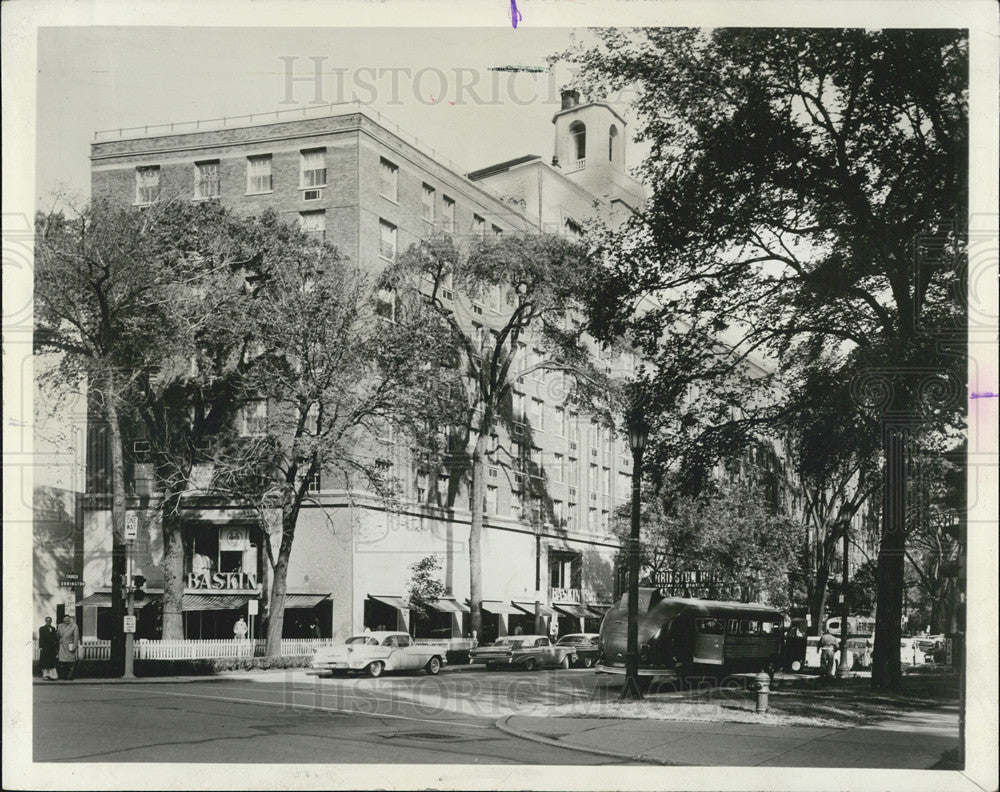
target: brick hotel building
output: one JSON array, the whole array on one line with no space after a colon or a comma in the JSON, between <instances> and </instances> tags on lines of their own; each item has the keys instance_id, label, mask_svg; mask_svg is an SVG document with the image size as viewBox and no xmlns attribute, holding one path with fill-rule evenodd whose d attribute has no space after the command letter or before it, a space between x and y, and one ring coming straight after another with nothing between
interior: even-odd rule
<instances>
[{"instance_id":1,"label":"brick hotel building","mask_svg":"<svg viewBox=\"0 0 1000 792\"><path fill-rule=\"evenodd\" d=\"M581 102L576 92L565 91L561 109L554 115L555 145L552 160L531 154L465 174L377 115L352 104L225 121L99 133L91 151L93 195L131 196L137 206L180 194L195 200L218 200L237 211L256 212L268 209L333 243L343 255L375 273L411 245L437 231L461 236L543 231L574 235L592 218L618 223L644 201L644 189L625 173L626 122L608 104ZM531 432L517 429L500 443L531 443L525 450L545 492L544 503L527 497L523 473L488 468L483 554L484 638L533 627L536 596L548 624L562 632L594 628L613 595L616 542L608 529L610 514L630 496L631 457L626 445L565 403L549 374L540 373L518 380L513 408ZM448 471L424 469L405 442L386 437L385 450L405 488L392 509L376 498L328 486L321 474L300 517L288 577L286 636L317 619L323 636L341 639L366 627L410 628L404 596L412 562L435 553L441 560L448 597L438 602L438 618L420 629L455 637L467 632L469 496L463 481L460 496L445 504ZM269 565L258 551L260 531L247 513L217 505L196 505L193 499L185 512L193 540L186 560L185 631L188 638L230 637L236 616L245 614ZM89 428L86 492L77 519L78 571L84 585L73 590L85 638L110 635L111 536L105 443L99 426ZM154 603L161 590L163 543L157 525L149 466L143 460L143 440L136 437L126 448L130 507L141 514L136 563ZM498 318L491 305L474 303L455 293L455 311L485 330ZM154 618L143 618L140 610L139 636L158 637ZM633 362L627 356L603 362L626 371ZM534 352L529 342L522 355L529 362ZM536 563L542 586L536 590Z\"/></svg>"}]
</instances>

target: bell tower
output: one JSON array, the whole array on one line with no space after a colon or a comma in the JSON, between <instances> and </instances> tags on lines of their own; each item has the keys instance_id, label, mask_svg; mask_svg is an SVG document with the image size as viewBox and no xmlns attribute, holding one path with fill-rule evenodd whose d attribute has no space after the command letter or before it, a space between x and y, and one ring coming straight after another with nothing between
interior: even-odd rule
<instances>
[{"instance_id":1,"label":"bell tower","mask_svg":"<svg viewBox=\"0 0 1000 792\"><path fill-rule=\"evenodd\" d=\"M561 109L552 117L555 128L555 149L552 164L569 178L595 194L610 197L632 181L625 173L626 122L614 109L602 102L581 102L580 93L574 89L566 89L561 92Z\"/></svg>"}]
</instances>

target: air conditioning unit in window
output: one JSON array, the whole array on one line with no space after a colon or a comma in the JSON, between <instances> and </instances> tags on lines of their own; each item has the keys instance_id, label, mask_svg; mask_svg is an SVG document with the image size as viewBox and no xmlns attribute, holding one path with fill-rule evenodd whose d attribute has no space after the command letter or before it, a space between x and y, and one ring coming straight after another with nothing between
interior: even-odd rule
<instances>
[{"instance_id":1,"label":"air conditioning unit in window","mask_svg":"<svg viewBox=\"0 0 1000 792\"><path fill-rule=\"evenodd\" d=\"M574 487L569 487L568 490L568 495L572 497L572 496L576 496L578 490Z\"/></svg>"},{"instance_id":2,"label":"air conditioning unit in window","mask_svg":"<svg viewBox=\"0 0 1000 792\"><path fill-rule=\"evenodd\" d=\"M323 195L323 191L320 189L312 189L303 191L303 201L316 201L321 199Z\"/></svg>"},{"instance_id":3,"label":"air conditioning unit in window","mask_svg":"<svg viewBox=\"0 0 1000 792\"><path fill-rule=\"evenodd\" d=\"M515 422L513 425L513 432L514 436L522 436L524 433L524 425L520 423Z\"/></svg>"},{"instance_id":4,"label":"air conditioning unit in window","mask_svg":"<svg viewBox=\"0 0 1000 792\"><path fill-rule=\"evenodd\" d=\"M578 446L579 445L575 442L571 441L569 444L570 450L577 450Z\"/></svg>"},{"instance_id":5,"label":"air conditioning unit in window","mask_svg":"<svg viewBox=\"0 0 1000 792\"><path fill-rule=\"evenodd\" d=\"M440 291L441 298L444 300L453 301L454 299L454 294L452 290L443 287Z\"/></svg>"}]
</instances>

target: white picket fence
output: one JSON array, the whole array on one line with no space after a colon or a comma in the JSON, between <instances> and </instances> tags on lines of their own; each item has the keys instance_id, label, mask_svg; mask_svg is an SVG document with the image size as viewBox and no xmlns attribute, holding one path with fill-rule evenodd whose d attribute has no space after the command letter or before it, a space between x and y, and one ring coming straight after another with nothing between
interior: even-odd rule
<instances>
[{"instance_id":1,"label":"white picket fence","mask_svg":"<svg viewBox=\"0 0 1000 792\"><path fill-rule=\"evenodd\" d=\"M264 656L266 644L264 639L237 641L233 639L192 639L188 640L140 640L135 643L135 660L185 660L218 659ZM280 649L281 656L311 656L317 647L330 645L329 639L282 639ZM90 639L81 641L81 660L110 660L110 641ZM38 660L37 639L34 643L33 659Z\"/></svg>"},{"instance_id":2,"label":"white picket fence","mask_svg":"<svg viewBox=\"0 0 1000 792\"><path fill-rule=\"evenodd\" d=\"M140 640L135 643L135 660L186 660L219 659L247 657L261 657L265 655L266 641L261 639L239 641L232 639L186 639L182 640ZM332 645L330 639L281 639L280 656L311 656L317 647ZM81 641L81 660L110 660L110 641L88 639ZM415 645L441 646L445 650L466 650L472 648L472 641L468 639L415 639ZM38 660L38 647L35 639L33 657Z\"/></svg>"}]
</instances>

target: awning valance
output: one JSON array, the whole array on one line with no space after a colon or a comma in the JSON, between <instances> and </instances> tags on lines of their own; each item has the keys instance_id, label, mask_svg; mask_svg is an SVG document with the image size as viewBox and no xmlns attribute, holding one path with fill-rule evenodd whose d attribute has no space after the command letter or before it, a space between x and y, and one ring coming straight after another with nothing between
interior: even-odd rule
<instances>
[{"instance_id":1,"label":"awning valance","mask_svg":"<svg viewBox=\"0 0 1000 792\"><path fill-rule=\"evenodd\" d=\"M204 593L185 593L182 600L181 608L183 612L238 609L244 607L250 599L255 599L257 595L245 594L213 594L208 591Z\"/></svg>"},{"instance_id":2,"label":"awning valance","mask_svg":"<svg viewBox=\"0 0 1000 792\"><path fill-rule=\"evenodd\" d=\"M521 615L522 612L510 603L500 601L482 600L482 608L490 613L502 615Z\"/></svg>"},{"instance_id":3,"label":"awning valance","mask_svg":"<svg viewBox=\"0 0 1000 792\"><path fill-rule=\"evenodd\" d=\"M370 598L394 608L401 610L409 609L408 603L400 597L396 596L369 595Z\"/></svg>"},{"instance_id":4,"label":"awning valance","mask_svg":"<svg viewBox=\"0 0 1000 792\"><path fill-rule=\"evenodd\" d=\"M307 609L315 607L325 600L329 598L330 594L318 594L290 593L285 595L285 608L303 608Z\"/></svg>"},{"instance_id":5,"label":"awning valance","mask_svg":"<svg viewBox=\"0 0 1000 792\"><path fill-rule=\"evenodd\" d=\"M432 607L440 612L459 613L469 613L470 609L453 598L447 597L443 597L432 603L427 603Z\"/></svg>"},{"instance_id":6,"label":"awning valance","mask_svg":"<svg viewBox=\"0 0 1000 792\"><path fill-rule=\"evenodd\" d=\"M553 606L556 610L562 614L576 618L587 618L591 615L582 605L573 603L554 603Z\"/></svg>"},{"instance_id":7,"label":"awning valance","mask_svg":"<svg viewBox=\"0 0 1000 792\"><path fill-rule=\"evenodd\" d=\"M111 607L112 603L110 592L96 592L88 595L76 605L88 607ZM151 600L148 597L134 603L135 608L142 608L149 604Z\"/></svg>"},{"instance_id":8,"label":"awning valance","mask_svg":"<svg viewBox=\"0 0 1000 792\"><path fill-rule=\"evenodd\" d=\"M590 611L593 617L598 618L602 618L610 607L609 605L592 604L588 603L585 607Z\"/></svg>"},{"instance_id":9,"label":"awning valance","mask_svg":"<svg viewBox=\"0 0 1000 792\"><path fill-rule=\"evenodd\" d=\"M525 613L533 616L535 613L535 603L533 602L514 601L513 605ZM540 615L548 617L558 616L559 614L543 603L539 603L539 611Z\"/></svg>"}]
</instances>

